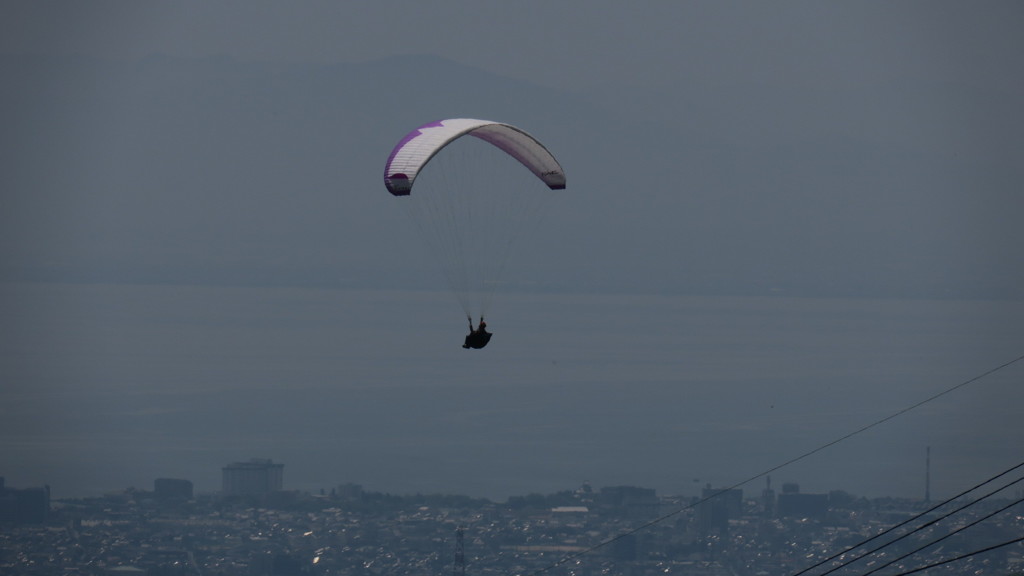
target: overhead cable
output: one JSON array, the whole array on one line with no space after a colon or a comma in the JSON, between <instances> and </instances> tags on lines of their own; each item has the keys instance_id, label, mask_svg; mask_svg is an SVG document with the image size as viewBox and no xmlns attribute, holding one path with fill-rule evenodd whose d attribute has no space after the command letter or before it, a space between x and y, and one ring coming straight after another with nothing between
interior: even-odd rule
<instances>
[{"instance_id":1,"label":"overhead cable","mask_svg":"<svg viewBox=\"0 0 1024 576\"><path fill-rule=\"evenodd\" d=\"M531 573L530 576L542 574L575 559L607 546L628 536L645 530L709 500L800 461L909 412L998 372L1024 359L1024 354L959 383L922 400L813 449L721 490L699 500L658 517L639 526L577 552L569 554L554 562Z\"/></svg>"},{"instance_id":2,"label":"overhead cable","mask_svg":"<svg viewBox=\"0 0 1024 576\"><path fill-rule=\"evenodd\" d=\"M899 528L911 523L961 497L1023 466L1024 462L1013 467L918 514L877 534L847 548L819 562L792 575L799 576L811 570L863 546L888 534ZM1024 476L987 494L923 524L912 530L871 550L865 552L818 575L824 576L869 556L880 550L904 539L917 532L982 501L1024 480Z\"/></svg>"}]
</instances>

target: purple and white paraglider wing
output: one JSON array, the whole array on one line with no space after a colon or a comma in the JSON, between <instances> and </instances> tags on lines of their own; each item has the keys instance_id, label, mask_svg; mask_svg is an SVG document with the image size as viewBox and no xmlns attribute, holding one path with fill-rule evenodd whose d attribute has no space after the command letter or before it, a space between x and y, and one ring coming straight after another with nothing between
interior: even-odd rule
<instances>
[{"instance_id":1,"label":"purple and white paraglider wing","mask_svg":"<svg viewBox=\"0 0 1024 576\"><path fill-rule=\"evenodd\" d=\"M507 124L484 120L459 118L443 120L426 124L410 132L395 146L387 160L384 176L385 184L390 193L396 196L410 195L417 175L435 154L451 142L463 136L470 135L481 139L495 146L517 160L553 190L564 189L566 182L565 174L557 160L542 144L526 132Z\"/></svg>"}]
</instances>

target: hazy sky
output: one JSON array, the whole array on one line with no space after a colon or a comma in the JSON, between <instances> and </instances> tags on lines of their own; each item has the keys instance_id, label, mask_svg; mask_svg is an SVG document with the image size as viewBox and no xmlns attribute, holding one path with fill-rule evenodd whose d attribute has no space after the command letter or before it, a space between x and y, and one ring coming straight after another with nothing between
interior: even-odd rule
<instances>
[{"instance_id":1,"label":"hazy sky","mask_svg":"<svg viewBox=\"0 0 1024 576\"><path fill-rule=\"evenodd\" d=\"M304 2L287 6L274 2L19 2L4 2L0 51L7 53L75 53L134 60L155 53L196 57L223 55L245 60L334 63L363 61L404 54L433 54L504 75L571 90L630 84L741 83L750 81L861 82L976 79L1020 87L1020 76L1006 67L1018 57L1021 42L1015 32L1022 10L1015 2L905 2L865 2L854 5L808 2L643 2L626 5L612 1L499 3L446 1L427 5L414 2Z\"/></svg>"},{"instance_id":2,"label":"hazy sky","mask_svg":"<svg viewBox=\"0 0 1024 576\"><path fill-rule=\"evenodd\" d=\"M190 477L200 490L217 490L220 465L258 455L286 462L286 485L312 489L351 481L390 491L462 491L491 497L614 483L649 485L667 493L692 489L694 479L722 484L738 481L1024 353L1021 200L1024 146L1022 5L1017 2L579 2L3 2L0 6L0 56L9 84L0 98L3 210L0 214L0 343L0 471L11 485L51 483L57 495L149 484L155 476ZM522 122L564 161L570 187L522 250L519 281L541 287L498 303L493 346L472 356L458 348L463 318L448 294L399 290L405 281L439 289L379 181L389 147L413 126L450 114ZM1007 407L1020 406L1021 367L1016 367L778 478L825 490L916 495L926 445L950 492L1014 463L1024 429Z\"/></svg>"}]
</instances>

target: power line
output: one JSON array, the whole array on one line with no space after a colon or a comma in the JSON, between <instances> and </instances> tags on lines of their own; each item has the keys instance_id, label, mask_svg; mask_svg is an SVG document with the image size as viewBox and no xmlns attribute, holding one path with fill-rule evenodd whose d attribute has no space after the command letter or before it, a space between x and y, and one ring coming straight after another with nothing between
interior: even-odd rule
<instances>
[{"instance_id":1,"label":"power line","mask_svg":"<svg viewBox=\"0 0 1024 576\"><path fill-rule=\"evenodd\" d=\"M893 575L894 576L907 576L936 567L966 559L978 555L1014 544L1024 542L1024 536L981 549L967 553L948 559L940 561Z\"/></svg>"},{"instance_id":2,"label":"power line","mask_svg":"<svg viewBox=\"0 0 1024 576\"><path fill-rule=\"evenodd\" d=\"M862 541L850 546L815 564L797 572L791 576L799 576L884 536L899 528L911 523L936 510L1023 466L1024 461L993 477L986 480L914 516ZM1024 476L993 491L986 495L922 525L903 535L844 563L838 565L817 576L823 576L868 556L911 535L991 496L1023 480Z\"/></svg>"},{"instance_id":3,"label":"power line","mask_svg":"<svg viewBox=\"0 0 1024 576\"><path fill-rule=\"evenodd\" d=\"M891 414L813 449L721 490L688 505L665 514L632 529L580 551L567 555L547 566L532 572L529 576L535 576L545 573L566 563L609 545L628 536L638 533L723 494L800 461L909 412L942 397L994 374L1024 359L1024 354L957 384L916 403L899 410Z\"/></svg>"},{"instance_id":4,"label":"power line","mask_svg":"<svg viewBox=\"0 0 1024 576\"><path fill-rule=\"evenodd\" d=\"M899 561L907 558L923 550L978 524L1024 501L1024 497L1015 501L973 521L941 537L927 543L907 553L869 571L860 576L868 576Z\"/></svg>"}]
</instances>

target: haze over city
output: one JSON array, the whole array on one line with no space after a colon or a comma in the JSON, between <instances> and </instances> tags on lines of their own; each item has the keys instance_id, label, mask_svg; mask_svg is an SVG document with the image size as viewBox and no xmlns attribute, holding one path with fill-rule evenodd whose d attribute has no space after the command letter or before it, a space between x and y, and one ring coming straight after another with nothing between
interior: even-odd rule
<instances>
[{"instance_id":1,"label":"haze over city","mask_svg":"<svg viewBox=\"0 0 1024 576\"><path fill-rule=\"evenodd\" d=\"M157 477L190 478L199 492L217 491L223 465L259 456L287 464L286 488L312 491L352 482L387 493L461 493L493 499L593 485L640 485L668 494L694 494L706 483L728 487L1008 363L1024 353L1024 227L1020 226L1024 141L1021 5L1013 2L773 3L456 2L100 3L6 2L0 6L0 158L0 473L11 486L50 485L55 498L150 486ZM454 117L494 119L522 127L542 141L566 169L567 189L554 196L536 225L517 242L487 320L495 337L485 350L464 351L465 317L381 176L389 151L407 132L429 121ZM932 492L948 495L1019 461L1022 365L1015 363L772 474L812 492L836 489L869 496L922 496L925 452L932 447Z\"/></svg>"}]
</instances>

